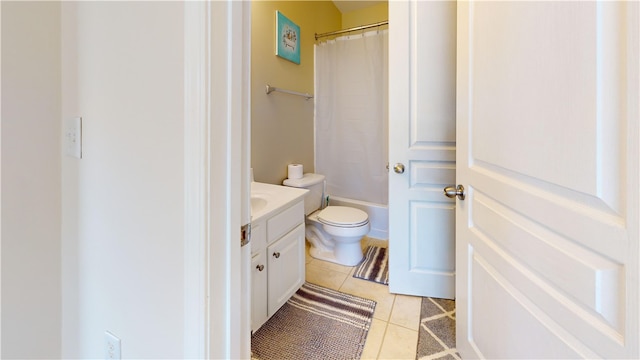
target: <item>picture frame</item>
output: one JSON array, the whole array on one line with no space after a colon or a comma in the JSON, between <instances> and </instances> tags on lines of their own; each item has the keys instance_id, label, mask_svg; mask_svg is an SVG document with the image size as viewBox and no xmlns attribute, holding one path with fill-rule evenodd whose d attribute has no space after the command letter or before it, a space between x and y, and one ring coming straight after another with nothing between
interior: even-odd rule
<instances>
[{"instance_id":1,"label":"picture frame","mask_svg":"<svg viewBox=\"0 0 640 360\"><path fill-rule=\"evenodd\" d=\"M276 55L282 58L297 64L300 64L300 27L294 23L279 11L276 11Z\"/></svg>"}]
</instances>

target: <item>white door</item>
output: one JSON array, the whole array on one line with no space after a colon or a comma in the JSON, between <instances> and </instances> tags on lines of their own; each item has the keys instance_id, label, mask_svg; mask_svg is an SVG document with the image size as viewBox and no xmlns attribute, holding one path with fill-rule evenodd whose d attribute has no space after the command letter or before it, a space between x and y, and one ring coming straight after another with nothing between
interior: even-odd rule
<instances>
[{"instance_id":1,"label":"white door","mask_svg":"<svg viewBox=\"0 0 640 360\"><path fill-rule=\"evenodd\" d=\"M457 309L457 347L463 358L638 358L638 306L639 100L639 3L633 2L462 2L458 4L457 127L457 181L466 188L466 200L457 202L456 219Z\"/></svg>"},{"instance_id":2,"label":"white door","mask_svg":"<svg viewBox=\"0 0 640 360\"><path fill-rule=\"evenodd\" d=\"M455 291L454 233L455 201L443 196L443 187L455 183L455 156L456 152L455 115L456 2L444 2L402 1L389 3L389 157L390 163L389 186L389 291L396 293L447 298L453 298Z\"/></svg>"}]
</instances>

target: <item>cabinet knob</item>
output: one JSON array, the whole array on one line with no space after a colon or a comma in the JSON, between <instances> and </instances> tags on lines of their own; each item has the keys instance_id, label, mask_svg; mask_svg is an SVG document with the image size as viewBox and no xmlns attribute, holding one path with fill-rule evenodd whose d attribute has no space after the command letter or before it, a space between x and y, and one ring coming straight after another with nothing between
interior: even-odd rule
<instances>
[{"instance_id":1,"label":"cabinet knob","mask_svg":"<svg viewBox=\"0 0 640 360\"><path fill-rule=\"evenodd\" d=\"M264 270L264 265L258 265L257 264L256 269L261 272L262 271Z\"/></svg>"},{"instance_id":2,"label":"cabinet knob","mask_svg":"<svg viewBox=\"0 0 640 360\"><path fill-rule=\"evenodd\" d=\"M274 252L273 255L275 258L279 258L280 256L280 252Z\"/></svg>"}]
</instances>

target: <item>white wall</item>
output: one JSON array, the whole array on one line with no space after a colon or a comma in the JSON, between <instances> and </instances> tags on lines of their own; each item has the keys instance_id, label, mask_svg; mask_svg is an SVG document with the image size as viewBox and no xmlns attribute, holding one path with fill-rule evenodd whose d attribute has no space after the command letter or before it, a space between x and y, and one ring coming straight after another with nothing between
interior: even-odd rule
<instances>
[{"instance_id":1,"label":"white wall","mask_svg":"<svg viewBox=\"0 0 640 360\"><path fill-rule=\"evenodd\" d=\"M2 138L1 143L2 191L2 280L2 358L56 358L60 356L60 308L61 304L60 273L60 121L60 4L47 2L2 2L2 60Z\"/></svg>"},{"instance_id":2,"label":"white wall","mask_svg":"<svg viewBox=\"0 0 640 360\"><path fill-rule=\"evenodd\" d=\"M183 52L183 4L176 2L75 2L63 4L62 27L63 83L63 117L83 116L83 158L79 160L64 157L62 165L63 223L62 253L63 325L62 358L103 358L104 330L111 331L122 340L122 358L181 358L183 353L183 298L184 294L183 225Z\"/></svg>"}]
</instances>

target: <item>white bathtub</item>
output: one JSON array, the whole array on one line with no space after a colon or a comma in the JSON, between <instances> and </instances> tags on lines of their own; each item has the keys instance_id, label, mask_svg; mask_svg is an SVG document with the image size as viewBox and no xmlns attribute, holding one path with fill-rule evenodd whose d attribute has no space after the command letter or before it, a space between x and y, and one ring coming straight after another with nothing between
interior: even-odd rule
<instances>
[{"instance_id":1,"label":"white bathtub","mask_svg":"<svg viewBox=\"0 0 640 360\"><path fill-rule=\"evenodd\" d=\"M345 198L330 196L329 204L337 206L347 206L360 209L368 213L371 229L367 236L378 239L384 240L388 240L388 230L389 226L388 211L388 206L374 203L367 202Z\"/></svg>"}]
</instances>

